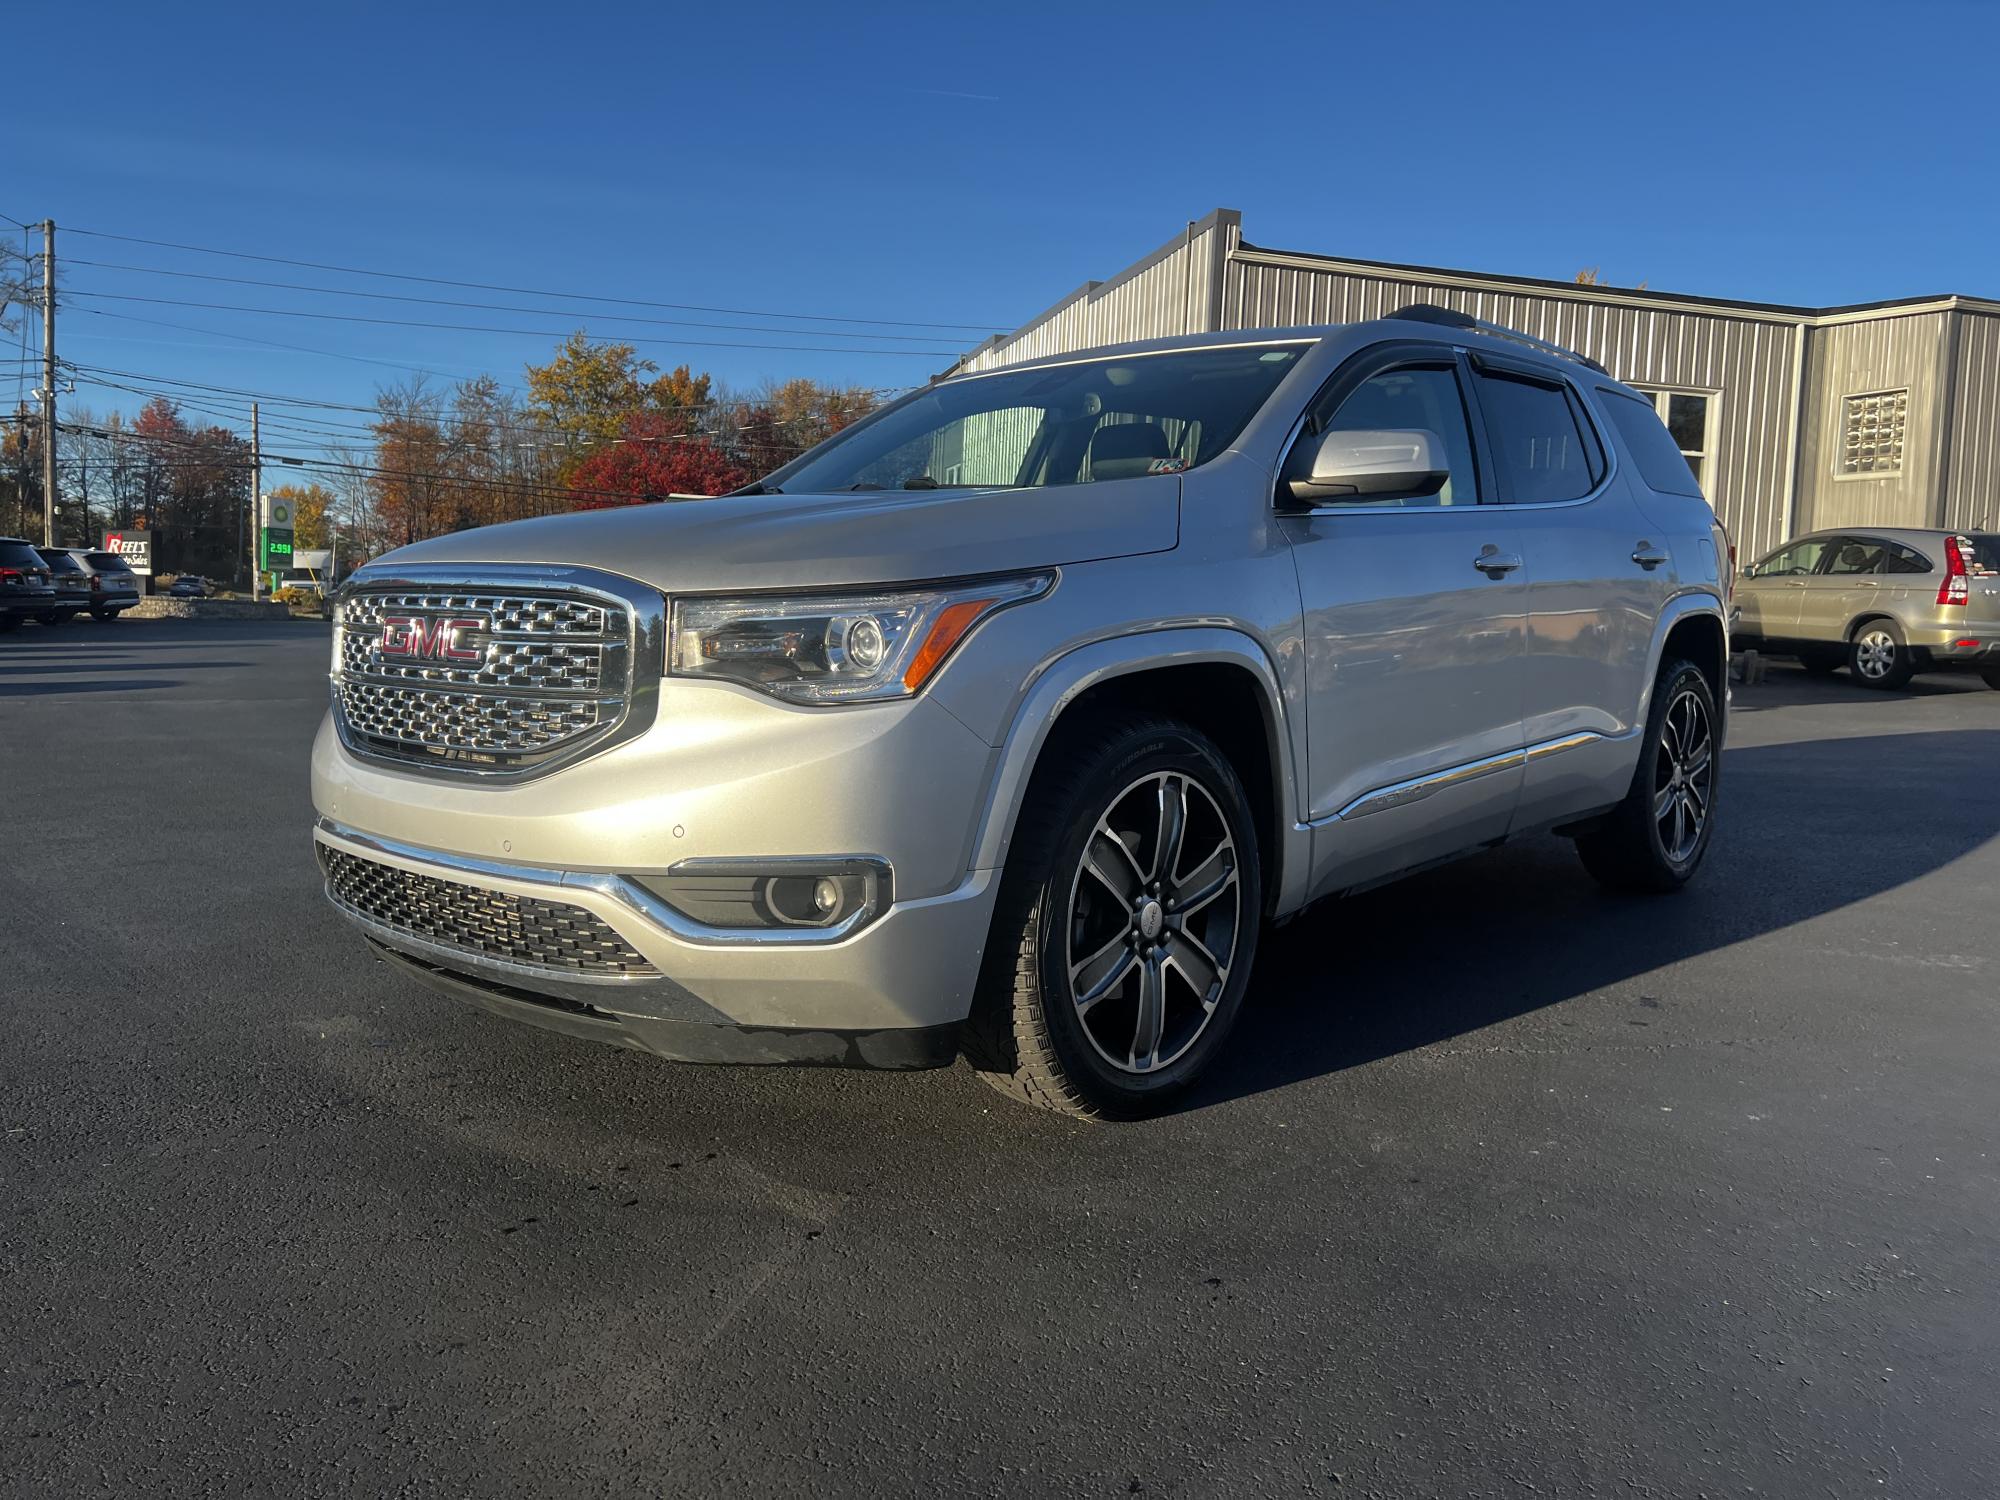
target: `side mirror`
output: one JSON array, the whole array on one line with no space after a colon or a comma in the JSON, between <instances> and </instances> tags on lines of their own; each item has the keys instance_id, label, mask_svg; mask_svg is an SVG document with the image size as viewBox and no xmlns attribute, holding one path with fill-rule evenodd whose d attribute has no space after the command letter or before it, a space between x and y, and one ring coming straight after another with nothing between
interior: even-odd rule
<instances>
[{"instance_id":1,"label":"side mirror","mask_svg":"<svg viewBox=\"0 0 2000 1500\"><path fill-rule=\"evenodd\" d=\"M1305 475L1286 478L1284 486L1293 502L1305 506L1331 502L1427 497L1438 494L1451 476L1441 440L1426 429L1332 431L1319 436L1311 448Z\"/></svg>"}]
</instances>

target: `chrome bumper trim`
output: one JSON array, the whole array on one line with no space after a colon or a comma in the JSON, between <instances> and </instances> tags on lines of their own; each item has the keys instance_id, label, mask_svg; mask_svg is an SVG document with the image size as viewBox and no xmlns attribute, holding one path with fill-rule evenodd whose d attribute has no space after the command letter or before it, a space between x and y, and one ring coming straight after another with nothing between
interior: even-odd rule
<instances>
[{"instance_id":1,"label":"chrome bumper trim","mask_svg":"<svg viewBox=\"0 0 2000 1500\"><path fill-rule=\"evenodd\" d=\"M613 873L564 871L475 858L425 848L357 830L322 816L315 824L315 838L403 861L435 874L440 879L476 884L483 878L526 884L562 897L584 892L612 901L672 939L696 946L760 949L833 945L843 940L885 913L863 909L830 927L757 929L721 928L696 921L672 907L633 880ZM395 946L420 942L364 919L336 899L343 912ZM614 985L654 981L648 976L604 976L587 982ZM471 957L458 950L429 944L437 953L470 963ZM543 978L554 977L555 971L516 965L511 968Z\"/></svg>"}]
</instances>

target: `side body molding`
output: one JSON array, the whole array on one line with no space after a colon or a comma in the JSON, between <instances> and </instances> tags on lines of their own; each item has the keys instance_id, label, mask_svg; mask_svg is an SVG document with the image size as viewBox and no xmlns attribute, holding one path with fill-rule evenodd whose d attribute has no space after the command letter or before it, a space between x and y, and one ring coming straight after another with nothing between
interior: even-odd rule
<instances>
[{"instance_id":1,"label":"side body molding","mask_svg":"<svg viewBox=\"0 0 2000 1500\"><path fill-rule=\"evenodd\" d=\"M973 850L972 869L995 869L1004 866L1029 779L1051 729L1065 709L1093 687L1121 676L1167 667L1215 663L1237 665L1252 674L1259 685L1265 716L1265 732L1273 751L1274 816L1258 835L1274 844L1273 913L1283 916L1304 904L1310 870L1311 831L1297 821L1296 739L1303 731L1302 715L1290 711L1276 668L1261 644L1245 631L1222 626L1171 627L1096 641L1068 652L1049 664L1026 690L997 753L997 761Z\"/></svg>"}]
</instances>

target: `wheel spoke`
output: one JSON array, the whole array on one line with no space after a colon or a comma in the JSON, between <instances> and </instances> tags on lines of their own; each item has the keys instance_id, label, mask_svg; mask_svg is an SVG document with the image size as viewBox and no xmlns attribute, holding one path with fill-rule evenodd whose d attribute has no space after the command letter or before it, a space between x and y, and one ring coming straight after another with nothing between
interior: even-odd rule
<instances>
[{"instance_id":1,"label":"wheel spoke","mask_svg":"<svg viewBox=\"0 0 2000 1500\"><path fill-rule=\"evenodd\" d=\"M1089 985L1085 987L1078 972L1084 965L1072 971L1072 987L1074 1000L1080 1012L1086 1012L1100 1000L1124 984L1138 960L1132 949L1125 945L1122 937L1085 963L1095 965Z\"/></svg>"},{"instance_id":2,"label":"wheel spoke","mask_svg":"<svg viewBox=\"0 0 2000 1500\"><path fill-rule=\"evenodd\" d=\"M1186 932L1178 932L1168 939L1166 960L1185 977L1205 1007L1210 1004L1225 975L1221 965L1203 944Z\"/></svg>"},{"instance_id":3,"label":"wheel spoke","mask_svg":"<svg viewBox=\"0 0 2000 1500\"><path fill-rule=\"evenodd\" d=\"M1100 822L1087 847L1084 857L1086 869L1128 907L1136 903L1143 888L1144 875L1131 851L1122 839Z\"/></svg>"},{"instance_id":4,"label":"wheel spoke","mask_svg":"<svg viewBox=\"0 0 2000 1500\"><path fill-rule=\"evenodd\" d=\"M1706 772L1713 758L1712 744L1705 737L1698 743L1694 752L1683 767L1684 775L1690 780Z\"/></svg>"},{"instance_id":5,"label":"wheel spoke","mask_svg":"<svg viewBox=\"0 0 2000 1500\"><path fill-rule=\"evenodd\" d=\"M1654 815L1657 821L1666 817L1677 797L1677 787L1670 780L1667 785L1659 790L1654 800Z\"/></svg>"},{"instance_id":6,"label":"wheel spoke","mask_svg":"<svg viewBox=\"0 0 2000 1500\"><path fill-rule=\"evenodd\" d=\"M1158 1055L1164 1032L1164 973L1158 961L1148 958L1139 964L1140 981L1137 1011L1130 1063L1135 1070L1146 1071L1157 1065Z\"/></svg>"},{"instance_id":7,"label":"wheel spoke","mask_svg":"<svg viewBox=\"0 0 2000 1500\"><path fill-rule=\"evenodd\" d=\"M1226 840L1209 858L1171 888L1175 914L1185 918L1202 909L1230 888L1236 879L1233 845Z\"/></svg>"},{"instance_id":8,"label":"wheel spoke","mask_svg":"<svg viewBox=\"0 0 2000 1500\"><path fill-rule=\"evenodd\" d=\"M1080 1005L1093 1001L1114 986L1131 958L1129 930L1121 927L1112 938L1092 953L1071 965L1070 976L1072 989Z\"/></svg>"},{"instance_id":9,"label":"wheel spoke","mask_svg":"<svg viewBox=\"0 0 2000 1500\"><path fill-rule=\"evenodd\" d=\"M1150 879L1164 887L1172 885L1179 859L1186 826L1187 808L1184 786L1175 776L1163 776L1159 785L1158 830Z\"/></svg>"}]
</instances>

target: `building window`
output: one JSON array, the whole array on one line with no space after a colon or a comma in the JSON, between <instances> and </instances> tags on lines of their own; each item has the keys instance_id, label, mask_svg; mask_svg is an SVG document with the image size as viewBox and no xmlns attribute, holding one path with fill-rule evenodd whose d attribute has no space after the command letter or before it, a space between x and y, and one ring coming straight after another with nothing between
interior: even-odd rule
<instances>
[{"instance_id":1,"label":"building window","mask_svg":"<svg viewBox=\"0 0 2000 1500\"><path fill-rule=\"evenodd\" d=\"M1711 457L1714 449L1712 419L1715 393L1639 389L1653 401L1661 419L1681 452L1703 494L1713 502Z\"/></svg>"},{"instance_id":2,"label":"building window","mask_svg":"<svg viewBox=\"0 0 2000 1500\"><path fill-rule=\"evenodd\" d=\"M1905 389L1845 396L1842 405L1841 443L1836 462L1836 474L1842 477L1871 477L1901 473L1903 465L1909 392Z\"/></svg>"}]
</instances>

